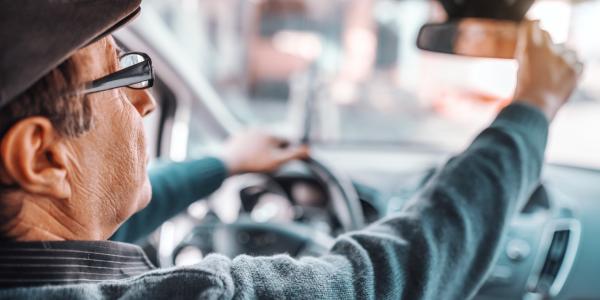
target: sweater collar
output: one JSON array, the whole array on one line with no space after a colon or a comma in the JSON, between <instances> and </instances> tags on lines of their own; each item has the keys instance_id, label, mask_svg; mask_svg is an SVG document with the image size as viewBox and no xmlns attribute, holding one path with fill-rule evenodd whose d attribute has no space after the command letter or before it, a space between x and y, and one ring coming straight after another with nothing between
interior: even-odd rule
<instances>
[{"instance_id":1,"label":"sweater collar","mask_svg":"<svg viewBox=\"0 0 600 300\"><path fill-rule=\"evenodd\" d=\"M94 282L127 278L139 275L155 268L148 259L141 248L135 245L106 241L64 241L56 242L0 242L0 287L16 287Z\"/></svg>"}]
</instances>

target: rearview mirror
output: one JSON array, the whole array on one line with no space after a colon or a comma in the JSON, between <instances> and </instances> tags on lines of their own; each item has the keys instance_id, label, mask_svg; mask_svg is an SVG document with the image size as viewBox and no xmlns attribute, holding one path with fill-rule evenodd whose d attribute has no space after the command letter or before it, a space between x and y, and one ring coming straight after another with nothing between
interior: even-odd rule
<instances>
[{"instance_id":1,"label":"rearview mirror","mask_svg":"<svg viewBox=\"0 0 600 300\"><path fill-rule=\"evenodd\" d=\"M466 18L451 22L436 24L427 24L422 27L417 38L417 47L423 50L449 54L477 57L510 59L514 58L515 51L518 35L518 23L511 21L494 20L490 19Z\"/></svg>"}]
</instances>

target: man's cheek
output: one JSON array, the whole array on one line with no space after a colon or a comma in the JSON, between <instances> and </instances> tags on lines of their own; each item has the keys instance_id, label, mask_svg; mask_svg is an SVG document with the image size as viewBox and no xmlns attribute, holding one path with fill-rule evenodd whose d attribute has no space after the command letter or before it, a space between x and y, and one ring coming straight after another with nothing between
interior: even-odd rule
<instances>
[{"instance_id":1,"label":"man's cheek","mask_svg":"<svg viewBox=\"0 0 600 300\"><path fill-rule=\"evenodd\" d=\"M141 194L140 209L141 209L147 206L151 199L152 193L151 183L149 179L148 173L149 153L149 146L147 142L146 132L145 132L142 119L140 116L137 123L138 125L137 133L138 131L138 146L140 158L140 169L141 175L143 179L143 184Z\"/></svg>"},{"instance_id":2,"label":"man's cheek","mask_svg":"<svg viewBox=\"0 0 600 300\"><path fill-rule=\"evenodd\" d=\"M139 189L139 194L136 200L137 200L137 204L136 211L137 212L143 209L150 203L152 196L152 190L150 181L148 176L146 176L143 184L140 190Z\"/></svg>"}]
</instances>

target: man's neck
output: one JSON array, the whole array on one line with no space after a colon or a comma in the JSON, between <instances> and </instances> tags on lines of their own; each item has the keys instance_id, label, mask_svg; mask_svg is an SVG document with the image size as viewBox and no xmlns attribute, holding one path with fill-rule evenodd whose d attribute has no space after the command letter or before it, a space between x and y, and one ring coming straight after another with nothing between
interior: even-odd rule
<instances>
[{"instance_id":1,"label":"man's neck","mask_svg":"<svg viewBox=\"0 0 600 300\"><path fill-rule=\"evenodd\" d=\"M50 199L26 196L22 196L22 205L18 214L4 229L5 234L18 241L50 241L73 240L99 240L103 239L101 232L92 230L58 208L54 202Z\"/></svg>"}]
</instances>

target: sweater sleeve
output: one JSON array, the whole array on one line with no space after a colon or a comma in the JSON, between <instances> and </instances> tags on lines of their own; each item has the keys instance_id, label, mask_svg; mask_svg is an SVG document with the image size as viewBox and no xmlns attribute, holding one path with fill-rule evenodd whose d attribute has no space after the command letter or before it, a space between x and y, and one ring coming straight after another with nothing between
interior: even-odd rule
<instances>
[{"instance_id":1,"label":"sweater sleeve","mask_svg":"<svg viewBox=\"0 0 600 300\"><path fill-rule=\"evenodd\" d=\"M148 172L152 188L152 199L148 206L133 216L121 226L111 238L111 240L126 242L133 242L148 235L156 229L164 222L187 208L193 202L208 196L218 189L226 178L228 172L224 163L217 158L210 157L202 159L178 163L167 163L153 168Z\"/></svg>"},{"instance_id":2,"label":"sweater sleeve","mask_svg":"<svg viewBox=\"0 0 600 300\"><path fill-rule=\"evenodd\" d=\"M450 160L419 195L407 203L402 210L360 231L352 232L339 237L329 254L322 257L294 259L286 255L267 257L240 256L232 260L216 255L209 256L198 266L204 270L219 266L218 277L223 279L227 294L240 299L464 299L472 296L481 285L498 252L499 244L509 221L517 212L520 205L539 183L547 137L548 121L539 110L522 103L516 103L504 109L490 127L484 130L464 152Z\"/></svg>"}]
</instances>

